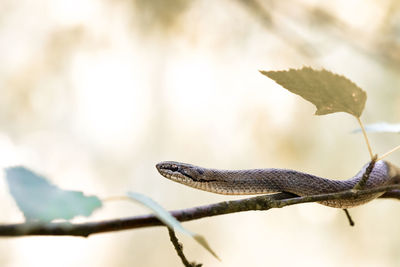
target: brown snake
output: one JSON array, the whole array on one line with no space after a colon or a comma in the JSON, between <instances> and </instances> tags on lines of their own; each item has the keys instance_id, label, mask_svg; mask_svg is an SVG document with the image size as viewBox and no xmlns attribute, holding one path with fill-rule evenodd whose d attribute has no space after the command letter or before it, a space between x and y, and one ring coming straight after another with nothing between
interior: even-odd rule
<instances>
[{"instance_id":1,"label":"brown snake","mask_svg":"<svg viewBox=\"0 0 400 267\"><path fill-rule=\"evenodd\" d=\"M245 195L287 192L300 196L304 196L338 192L352 189L358 183L365 172L368 165L367 163L354 177L347 180L334 180L323 178L293 170L272 168L264 169L238 170L222 170L205 168L196 166L189 164L170 161L157 163L156 168L162 176L179 183L195 188L219 194L234 195ZM383 185L387 185L400 183L400 169L387 161L377 161L374 166L365 185L365 189ZM362 195L356 198L340 199L318 202L321 204L336 208L349 208L366 203L382 195L383 193L370 194Z\"/></svg>"}]
</instances>

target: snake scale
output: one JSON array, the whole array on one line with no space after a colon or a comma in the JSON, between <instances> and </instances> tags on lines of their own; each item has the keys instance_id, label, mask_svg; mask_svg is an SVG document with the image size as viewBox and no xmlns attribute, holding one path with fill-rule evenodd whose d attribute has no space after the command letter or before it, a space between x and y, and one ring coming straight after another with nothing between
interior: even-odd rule
<instances>
[{"instance_id":1,"label":"snake scale","mask_svg":"<svg viewBox=\"0 0 400 267\"><path fill-rule=\"evenodd\" d=\"M353 177L347 180L334 180L320 177L294 170L269 168L265 169L237 170L224 170L205 168L189 164L170 161L157 163L156 168L162 176L179 183L202 190L220 194L233 195L243 195L264 194L282 192L286 192L301 196L340 192L354 188L365 172L368 164L364 165L362 169ZM387 185L400 183L400 169L387 161L377 161L374 166L369 176L365 189L383 185ZM336 208L349 208L366 203L382 195L383 193L370 194L362 195L356 198L340 199L318 202L321 204Z\"/></svg>"}]
</instances>

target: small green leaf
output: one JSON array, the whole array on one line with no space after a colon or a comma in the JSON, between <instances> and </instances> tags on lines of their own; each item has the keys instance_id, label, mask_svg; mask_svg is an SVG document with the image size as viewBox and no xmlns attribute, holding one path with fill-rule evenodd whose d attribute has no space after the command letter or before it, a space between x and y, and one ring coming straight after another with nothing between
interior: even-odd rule
<instances>
[{"instance_id":1,"label":"small green leaf","mask_svg":"<svg viewBox=\"0 0 400 267\"><path fill-rule=\"evenodd\" d=\"M400 133L400 124L393 124L384 122L380 122L378 123L370 124L365 126L365 130L368 132L390 133ZM355 130L354 129L353 133L357 133L362 131L361 128L359 128Z\"/></svg>"},{"instance_id":2,"label":"small green leaf","mask_svg":"<svg viewBox=\"0 0 400 267\"><path fill-rule=\"evenodd\" d=\"M171 228L189 236L190 236L195 240L208 251L216 258L220 260L216 254L211 248L204 237L200 235L193 233L182 226L181 223L166 210L157 203L150 198L144 195L138 193L132 192L128 192L127 195L129 198L145 206L154 212L155 216L160 220L166 225Z\"/></svg>"},{"instance_id":3,"label":"small green leaf","mask_svg":"<svg viewBox=\"0 0 400 267\"><path fill-rule=\"evenodd\" d=\"M10 192L17 204L19 208L23 213L27 221L34 221L49 222L56 219L64 219L68 220L80 215L87 216L91 215L94 210L102 206L101 200L95 196L84 196L82 192L63 190L52 184L43 177L35 173L24 167L19 166L5 169L8 184Z\"/></svg>"},{"instance_id":4,"label":"small green leaf","mask_svg":"<svg viewBox=\"0 0 400 267\"><path fill-rule=\"evenodd\" d=\"M306 100L314 104L317 108L316 115L323 115L338 112L346 112L358 118L360 117L363 111L367 97L366 93L354 83L345 77L326 70L314 70L308 67L304 67L301 69L291 69L288 71L259 71L264 75L272 79L286 89L302 97Z\"/></svg>"}]
</instances>

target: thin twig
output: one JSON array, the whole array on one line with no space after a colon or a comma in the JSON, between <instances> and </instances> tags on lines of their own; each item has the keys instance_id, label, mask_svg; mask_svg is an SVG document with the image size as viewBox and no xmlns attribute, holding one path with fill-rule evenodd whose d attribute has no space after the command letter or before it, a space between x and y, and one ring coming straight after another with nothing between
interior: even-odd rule
<instances>
[{"instance_id":1,"label":"thin twig","mask_svg":"<svg viewBox=\"0 0 400 267\"><path fill-rule=\"evenodd\" d=\"M363 124L359 117L357 117L357 120L360 126L365 140L367 145L371 160L373 159L374 155L368 139L367 134L366 132Z\"/></svg>"},{"instance_id":2,"label":"thin twig","mask_svg":"<svg viewBox=\"0 0 400 267\"><path fill-rule=\"evenodd\" d=\"M354 221L353 221L351 216L348 210L347 209L343 209L349 222L350 226L354 226L355 225Z\"/></svg>"},{"instance_id":3,"label":"thin twig","mask_svg":"<svg viewBox=\"0 0 400 267\"><path fill-rule=\"evenodd\" d=\"M183 247L182 245L177 238L173 229L168 227L167 228L169 233L170 239L171 243L172 242L177 253L185 267L201 267L202 265L203 264L190 263L186 258L183 252Z\"/></svg>"},{"instance_id":4,"label":"thin twig","mask_svg":"<svg viewBox=\"0 0 400 267\"><path fill-rule=\"evenodd\" d=\"M369 164L360 180L354 187L355 190L360 190L364 189L365 186L369 178L370 174L372 171L375 165L377 157L377 155L374 155L372 159Z\"/></svg>"},{"instance_id":5,"label":"thin twig","mask_svg":"<svg viewBox=\"0 0 400 267\"><path fill-rule=\"evenodd\" d=\"M367 182L372 171L375 165L377 157L375 154L371 161L367 167L360 180L353 188L353 189L358 190L362 190ZM350 213L347 209L343 209L349 222L350 226L354 226L355 224L351 217Z\"/></svg>"},{"instance_id":6,"label":"thin twig","mask_svg":"<svg viewBox=\"0 0 400 267\"><path fill-rule=\"evenodd\" d=\"M286 193L280 193L260 196L238 200L228 201L180 210L171 211L171 214L178 220L182 222L226 214L254 210L266 210L304 203L317 202L329 200L348 199L353 199L366 194L370 194L386 192L381 196L384 198L391 198L400 199L400 184L383 186L357 191L352 189L341 192L300 197ZM133 229L163 225L163 223L153 215L139 216L101 221L75 224L69 223L40 223L42 224L27 223L0 225L0 236L6 237L27 236L37 235L44 236L77 236L86 237L93 234Z\"/></svg>"},{"instance_id":7,"label":"thin twig","mask_svg":"<svg viewBox=\"0 0 400 267\"><path fill-rule=\"evenodd\" d=\"M396 147L389 151L385 153L377 159L377 161L381 160L392 153L400 149L400 145Z\"/></svg>"}]
</instances>

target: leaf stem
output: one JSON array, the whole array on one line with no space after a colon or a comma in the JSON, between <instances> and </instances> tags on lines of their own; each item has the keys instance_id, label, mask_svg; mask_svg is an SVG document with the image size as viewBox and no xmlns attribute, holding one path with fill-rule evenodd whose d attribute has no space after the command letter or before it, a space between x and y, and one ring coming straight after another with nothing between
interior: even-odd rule
<instances>
[{"instance_id":1,"label":"leaf stem","mask_svg":"<svg viewBox=\"0 0 400 267\"><path fill-rule=\"evenodd\" d=\"M389 151L385 153L380 157L376 160L381 160L392 153L400 149L400 145L396 147Z\"/></svg>"},{"instance_id":2,"label":"leaf stem","mask_svg":"<svg viewBox=\"0 0 400 267\"><path fill-rule=\"evenodd\" d=\"M359 117L356 117L358 122L360 126L365 140L367 145L371 160L374 158L374 154L373 153L368 139L367 134L365 130L364 126Z\"/></svg>"}]
</instances>

